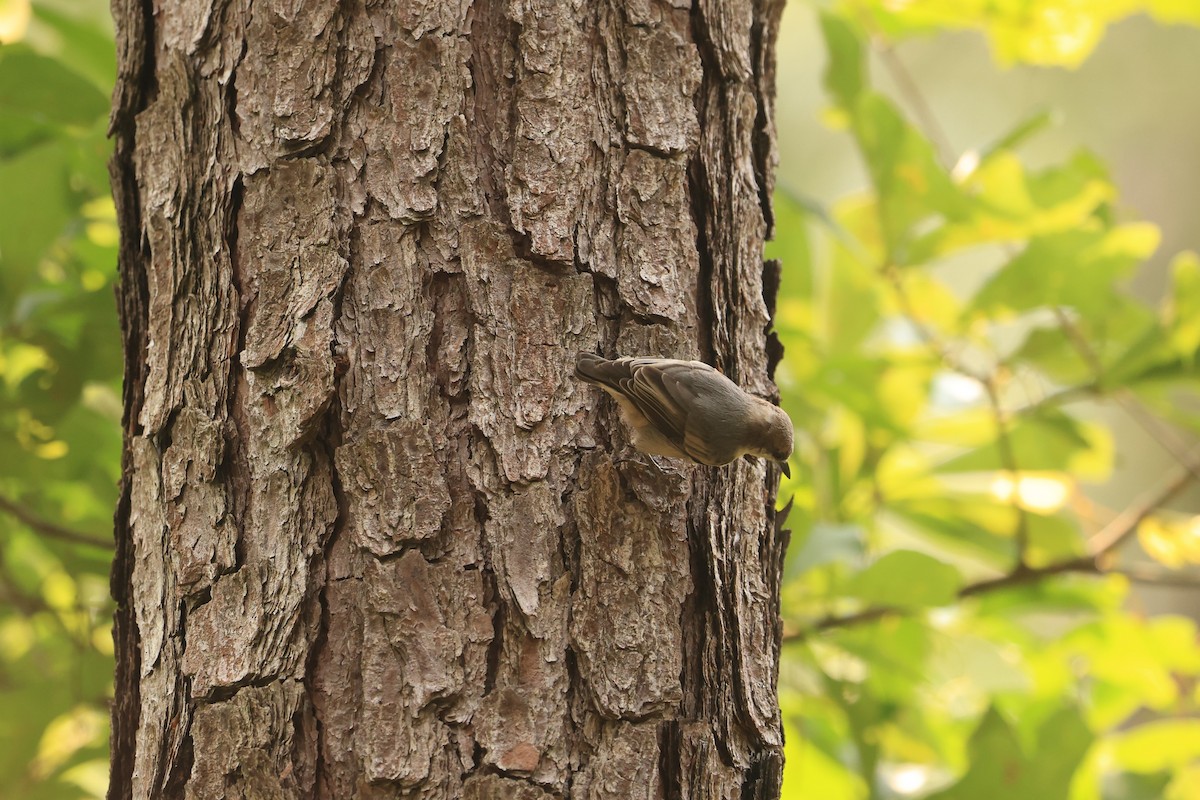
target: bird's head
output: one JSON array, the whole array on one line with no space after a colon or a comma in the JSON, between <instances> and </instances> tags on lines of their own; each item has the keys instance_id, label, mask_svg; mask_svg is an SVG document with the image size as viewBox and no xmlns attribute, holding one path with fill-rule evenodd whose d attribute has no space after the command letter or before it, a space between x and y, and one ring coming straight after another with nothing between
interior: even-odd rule
<instances>
[{"instance_id":1,"label":"bird's head","mask_svg":"<svg viewBox=\"0 0 1200 800\"><path fill-rule=\"evenodd\" d=\"M792 422L784 410L777 406L772 406L774 412L772 418L767 439L770 444L766 456L780 464L784 475L790 478L789 460L794 448L794 434Z\"/></svg>"},{"instance_id":2,"label":"bird's head","mask_svg":"<svg viewBox=\"0 0 1200 800\"><path fill-rule=\"evenodd\" d=\"M792 422L783 409L765 400L759 399L755 415L757 422L752 428L753 447L749 450L749 454L774 461L780 464L784 475L790 477L789 461L794 447L794 435Z\"/></svg>"}]
</instances>

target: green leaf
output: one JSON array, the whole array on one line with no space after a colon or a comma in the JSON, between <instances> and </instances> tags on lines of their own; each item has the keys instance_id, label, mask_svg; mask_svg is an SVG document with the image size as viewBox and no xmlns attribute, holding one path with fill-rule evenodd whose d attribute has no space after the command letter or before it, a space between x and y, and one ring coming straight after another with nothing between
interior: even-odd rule
<instances>
[{"instance_id":1,"label":"green leaf","mask_svg":"<svg viewBox=\"0 0 1200 800\"><path fill-rule=\"evenodd\" d=\"M844 650L860 658L869 668L864 684L873 697L900 704L907 704L916 701L915 694L926 681L927 659L931 650L930 631L928 626L918 619L891 617L869 626L832 631L828 639Z\"/></svg>"},{"instance_id":2,"label":"green leaf","mask_svg":"<svg viewBox=\"0 0 1200 800\"><path fill-rule=\"evenodd\" d=\"M949 565L921 552L909 550L899 550L887 554L851 578L843 588L843 594L861 599L873 605L902 608L936 607L954 602L962 581L958 571Z\"/></svg>"},{"instance_id":3,"label":"green leaf","mask_svg":"<svg viewBox=\"0 0 1200 800\"><path fill-rule=\"evenodd\" d=\"M827 91L841 107L847 110L852 109L867 83L866 62L862 38L857 30L853 28L845 16L822 11L820 15L820 26L826 45L828 62L824 75L824 84Z\"/></svg>"},{"instance_id":4,"label":"green leaf","mask_svg":"<svg viewBox=\"0 0 1200 800\"><path fill-rule=\"evenodd\" d=\"M965 219L972 205L940 166L933 148L925 136L908 124L890 101L876 93L867 93L860 98L853 116L856 137L878 197L880 222L889 264L901 265L915 263L912 246L919 228L941 219Z\"/></svg>"},{"instance_id":5,"label":"green leaf","mask_svg":"<svg viewBox=\"0 0 1200 800\"><path fill-rule=\"evenodd\" d=\"M1195 364L1197 351L1200 347L1200 256L1193 252L1180 253L1171 263L1172 283L1165 303L1164 315L1168 327L1170 344L1181 357L1191 364Z\"/></svg>"},{"instance_id":6,"label":"green leaf","mask_svg":"<svg viewBox=\"0 0 1200 800\"><path fill-rule=\"evenodd\" d=\"M975 312L986 316L1007 312L1023 312L1045 307L1064 306L1076 309L1086 317L1099 319L1118 304L1116 281L1129 275L1138 264L1153 253L1159 242L1158 229L1151 225L1138 223L1105 230L1098 226L1037 237L1016 257L995 274L980 291L972 304Z\"/></svg>"},{"instance_id":7,"label":"green leaf","mask_svg":"<svg viewBox=\"0 0 1200 800\"><path fill-rule=\"evenodd\" d=\"M1019 242L1033 237L1073 231L1085 225L1092 225L1101 208L1114 197L1115 191L1103 166L1087 152L1078 153L1068 162L1032 175L1014 151L999 149L985 156L975 168L963 177L962 192L971 199L967 213L959 213L914 243L911 250L913 260L919 262L933 260L963 249L995 242Z\"/></svg>"},{"instance_id":8,"label":"green leaf","mask_svg":"<svg viewBox=\"0 0 1200 800\"><path fill-rule=\"evenodd\" d=\"M1020 346L1011 357L1012 363L1023 363L1033 366L1060 385L1069 386L1087 383L1092 376L1090 367L1064 332L1061 327L1035 327L1028 334Z\"/></svg>"},{"instance_id":9,"label":"green leaf","mask_svg":"<svg viewBox=\"0 0 1200 800\"><path fill-rule=\"evenodd\" d=\"M775 217L776 238L767 243L764 256L768 259L778 259L783 266L783 280L780 290L780 308L777 314L777 326L782 325L800 329L810 327L808 320L801 318L789 318L785 312L785 305L788 301L811 302L813 295L813 278L814 266L808 230L810 210L805 204L805 200L789 190L781 188L776 191L772 204Z\"/></svg>"},{"instance_id":10,"label":"green leaf","mask_svg":"<svg viewBox=\"0 0 1200 800\"><path fill-rule=\"evenodd\" d=\"M0 47L0 108L5 116L13 115L37 122L80 127L88 126L108 113L108 99L93 83L66 67L58 60L38 54L23 46L12 45Z\"/></svg>"},{"instance_id":11,"label":"green leaf","mask_svg":"<svg viewBox=\"0 0 1200 800\"><path fill-rule=\"evenodd\" d=\"M1068 798L1072 777L1092 741L1092 735L1075 708L1064 708L1045 721L1038 731L1036 745L1027 752L1023 749L1013 728L995 708L991 708L984 715L969 743L970 766L966 774L954 786L930 796L927 800L1011 800L1015 798Z\"/></svg>"},{"instance_id":12,"label":"green leaf","mask_svg":"<svg viewBox=\"0 0 1200 800\"><path fill-rule=\"evenodd\" d=\"M1001 567L1008 564L1013 554L1013 544L1010 536L1002 537L981 522L978 513L998 509L995 503L979 502L970 498L954 495L944 497L911 499L896 503L889 503L887 511L911 527L913 533L948 555L968 556L995 567ZM996 518L1000 519L1005 531L1016 530L1012 509L1008 508L992 514L989 522L994 525Z\"/></svg>"},{"instance_id":13,"label":"green leaf","mask_svg":"<svg viewBox=\"0 0 1200 800\"><path fill-rule=\"evenodd\" d=\"M1063 413L1047 409L1037 416L1023 418L1007 429L1007 440L1018 469L1022 471L1069 471L1077 458L1091 453L1101 446L1101 442L1093 442L1080 422ZM998 441L994 439L987 444L945 461L935 469L941 473L991 471L1009 469Z\"/></svg>"},{"instance_id":14,"label":"green leaf","mask_svg":"<svg viewBox=\"0 0 1200 800\"><path fill-rule=\"evenodd\" d=\"M804 539L789 547L786 565L785 580L790 580L812 569L834 563L854 564L861 563L864 555L864 533L860 526L819 522L811 526Z\"/></svg>"},{"instance_id":15,"label":"green leaf","mask_svg":"<svg viewBox=\"0 0 1200 800\"><path fill-rule=\"evenodd\" d=\"M0 191L0 319L5 316L48 249L62 234L73 217L72 199L68 192L68 150L61 142L54 142L28 151L9 161L0 161L0 187L24 187L23 191Z\"/></svg>"},{"instance_id":16,"label":"green leaf","mask_svg":"<svg viewBox=\"0 0 1200 800\"><path fill-rule=\"evenodd\" d=\"M71 5L57 10L42 2L34 6L34 18L56 33L61 38L61 46L55 56L67 67L86 77L104 93L110 93L116 74L116 60L111 19L108 14L95 15L95 8L88 8L88 4Z\"/></svg>"}]
</instances>

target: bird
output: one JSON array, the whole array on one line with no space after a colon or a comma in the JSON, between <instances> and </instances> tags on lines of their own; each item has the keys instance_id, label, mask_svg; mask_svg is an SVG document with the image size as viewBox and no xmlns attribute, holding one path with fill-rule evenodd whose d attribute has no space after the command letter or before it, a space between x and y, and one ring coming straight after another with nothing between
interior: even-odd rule
<instances>
[{"instance_id":1,"label":"bird","mask_svg":"<svg viewBox=\"0 0 1200 800\"><path fill-rule=\"evenodd\" d=\"M791 477L788 462L793 450L793 425L787 414L778 406L744 391L725 375L703 362L647 357L624 357L611 360L586 352L576 356L575 376L604 390L617 401L623 420L631 428L633 445L644 453L691 460L703 465L720 466L747 455L779 462L784 475Z\"/></svg>"}]
</instances>

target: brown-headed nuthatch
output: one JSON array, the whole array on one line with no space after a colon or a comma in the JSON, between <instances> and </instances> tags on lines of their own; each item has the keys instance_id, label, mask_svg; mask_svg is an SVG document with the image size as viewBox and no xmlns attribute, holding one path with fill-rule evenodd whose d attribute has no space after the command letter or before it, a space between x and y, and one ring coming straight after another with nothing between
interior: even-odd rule
<instances>
[{"instance_id":1,"label":"brown-headed nuthatch","mask_svg":"<svg viewBox=\"0 0 1200 800\"><path fill-rule=\"evenodd\" d=\"M627 357L610 360L586 352L577 356L575 372L578 378L601 387L617 401L625 421L631 428L634 447L648 454L690 459L709 466L725 465L746 454L779 462L785 475L790 476L788 461L793 449L793 426L787 414L776 405L745 392L724 375L703 362L643 357Z\"/></svg>"}]
</instances>

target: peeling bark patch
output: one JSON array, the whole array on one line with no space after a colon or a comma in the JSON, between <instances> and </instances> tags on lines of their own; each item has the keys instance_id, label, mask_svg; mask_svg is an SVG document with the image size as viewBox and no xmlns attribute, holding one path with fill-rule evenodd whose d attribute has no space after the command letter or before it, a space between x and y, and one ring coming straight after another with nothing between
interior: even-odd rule
<instances>
[{"instance_id":1,"label":"peeling bark patch","mask_svg":"<svg viewBox=\"0 0 1200 800\"><path fill-rule=\"evenodd\" d=\"M626 26L624 48L626 59L625 72L627 76L626 121L628 139L631 144L660 152L671 154L687 152L695 146L699 131L692 97L700 84L701 72L699 57L695 48L673 25L675 17L670 14L665 20L652 23Z\"/></svg>"},{"instance_id":2,"label":"peeling bark patch","mask_svg":"<svg viewBox=\"0 0 1200 800\"><path fill-rule=\"evenodd\" d=\"M288 456L279 469L254 475L248 508L243 523L243 548L246 562L238 571L222 576L213 584L210 601L197 608L190 616L188 646L181 661L184 672L192 677L193 696L204 697L216 688L237 686L279 677L301 677L318 621L312 611L315 599L309 588L315 554L331 530L338 511L322 455Z\"/></svg>"},{"instance_id":3,"label":"peeling bark patch","mask_svg":"<svg viewBox=\"0 0 1200 800\"><path fill-rule=\"evenodd\" d=\"M653 513L639 501L625 496L615 467L603 455L590 456L581 469L580 489L573 496L573 509L580 528L580 584L574 595L571 638L581 674L600 714L610 718L638 718L674 707L681 700L682 638L680 615L683 602L690 590L688 549L682 504L662 515Z\"/></svg>"},{"instance_id":4,"label":"peeling bark patch","mask_svg":"<svg viewBox=\"0 0 1200 800\"><path fill-rule=\"evenodd\" d=\"M593 126L591 110L597 102L591 91L590 50L585 31L590 27L591 4L582 0L515 0L507 4L508 17L520 27L514 89L515 118L511 168L506 174L508 203L513 228L529 237L530 252L540 257L568 264L573 263L575 230L582 204L583 184L580 179L592 168L588 135Z\"/></svg>"},{"instance_id":5,"label":"peeling bark patch","mask_svg":"<svg viewBox=\"0 0 1200 800\"><path fill-rule=\"evenodd\" d=\"M436 535L450 506L447 484L434 454L432 439L425 426L414 422L398 421L365 432L337 450L336 462L349 502L350 514L347 526L358 543L377 556L386 556L399 551L404 545Z\"/></svg>"},{"instance_id":6,"label":"peeling bark patch","mask_svg":"<svg viewBox=\"0 0 1200 800\"><path fill-rule=\"evenodd\" d=\"M358 226L356 246L358 263L348 279L339 319L339 340L348 342L351 367L346 377L341 406L349 416L348 425L352 439L357 425L373 426L376 419L403 419L424 423L429 421L428 398L432 383L428 375L426 342L434 325L431 304L423 291L425 257L419 246L417 233L411 228L393 221L375 212Z\"/></svg>"},{"instance_id":7,"label":"peeling bark patch","mask_svg":"<svg viewBox=\"0 0 1200 800\"><path fill-rule=\"evenodd\" d=\"M314 743L302 726L311 713L306 701L303 685L296 681L283 681L260 687L246 687L228 700L198 709L192 727L193 747L205 756L196 761L184 795L189 800L208 800L213 797L232 800L278 800L307 798L313 796L316 755Z\"/></svg>"},{"instance_id":8,"label":"peeling bark patch","mask_svg":"<svg viewBox=\"0 0 1200 800\"><path fill-rule=\"evenodd\" d=\"M696 234L688 210L686 167L682 161L664 159L640 150L630 151L624 165L617 197L617 216L623 226L619 230L620 267L618 273L618 286L622 298L636 314L669 320L685 325L695 318L695 305L688 287L694 285L699 274L699 260L696 250Z\"/></svg>"},{"instance_id":9,"label":"peeling bark patch","mask_svg":"<svg viewBox=\"0 0 1200 800\"><path fill-rule=\"evenodd\" d=\"M361 773L358 767L355 739L362 702L361 692L363 655L363 609L360 603L361 580L333 579L324 588L327 616L327 637L317 659L313 681L313 701L315 713L321 724L322 734L320 758L322 767L318 798L351 798Z\"/></svg>"},{"instance_id":10,"label":"peeling bark patch","mask_svg":"<svg viewBox=\"0 0 1200 800\"><path fill-rule=\"evenodd\" d=\"M494 687L483 699L474 718L476 740L484 748L483 761L508 773L525 775L542 784L563 785L568 781L569 758L566 736L568 729L567 699L571 681L566 665L567 613L570 585L569 575L563 574L548 589L539 618L527 620L505 616L501 647L494 672L496 676ZM530 626L540 631L537 635L531 633Z\"/></svg>"},{"instance_id":11,"label":"peeling bark patch","mask_svg":"<svg viewBox=\"0 0 1200 800\"><path fill-rule=\"evenodd\" d=\"M573 377L575 353L595 347L594 319L591 313L591 278L586 275L552 275L515 257L509 240L497 226L483 222L469 225L463 231L463 267L475 320L475 346L471 368L471 421L493 442L506 479L516 484L545 478L555 451L578 432L579 419L587 401L587 392Z\"/></svg>"},{"instance_id":12,"label":"peeling bark patch","mask_svg":"<svg viewBox=\"0 0 1200 800\"><path fill-rule=\"evenodd\" d=\"M348 265L339 251L339 212L335 209L333 176L329 170L310 158L279 162L269 171L246 176L243 203L237 224L242 245L249 296L241 298L248 307L248 321L241 364L254 370L279 357L285 348L303 339L307 321L321 305L328 305Z\"/></svg>"},{"instance_id":13,"label":"peeling bark patch","mask_svg":"<svg viewBox=\"0 0 1200 800\"><path fill-rule=\"evenodd\" d=\"M171 445L163 455L163 485L168 506L171 549L176 560L177 577L182 590L189 592L202 591L220 574L233 568L235 564L236 531L227 516L228 506L225 487L218 480L217 472L224 460L226 447L223 426L193 408L184 408L178 413L171 430Z\"/></svg>"},{"instance_id":14,"label":"peeling bark patch","mask_svg":"<svg viewBox=\"0 0 1200 800\"><path fill-rule=\"evenodd\" d=\"M365 775L371 781L393 781L405 786L416 786L430 775L431 762L450 740L450 723L469 720L479 700L471 690L483 684L487 646L492 636L491 617L483 608L483 585L479 574L460 571L453 564L430 565L414 550L396 560L370 565L365 578L368 608L364 618L362 673L363 708L362 725L370 734L360 742Z\"/></svg>"},{"instance_id":15,"label":"peeling bark patch","mask_svg":"<svg viewBox=\"0 0 1200 800\"><path fill-rule=\"evenodd\" d=\"M232 157L220 134L227 122L219 89L212 82L194 86L185 64L175 54L167 54L161 67L166 85L154 102L137 116L134 166L142 192L141 217L142 236L149 244L149 257L144 265L148 291L145 400L138 417L146 435L160 434L176 410L189 404L216 419L228 393L229 333L237 327L237 317L228 251L221 246L228 199L223 193L227 178L208 175L207 165L190 159L193 152L212 153L214 158ZM223 186L218 198L209 193L210 180Z\"/></svg>"},{"instance_id":16,"label":"peeling bark patch","mask_svg":"<svg viewBox=\"0 0 1200 800\"><path fill-rule=\"evenodd\" d=\"M316 145L329 136L347 98L368 76L375 46L369 27L361 14L347 14L336 5L284 2L254 2L245 36L245 55L237 74L237 106L240 122L239 133L248 146L246 167L250 171L269 162L269 157Z\"/></svg>"},{"instance_id":17,"label":"peeling bark patch","mask_svg":"<svg viewBox=\"0 0 1200 800\"><path fill-rule=\"evenodd\" d=\"M384 63L381 79L352 106L347 134L364 148L363 164L365 184L372 197L381 203L391 218L407 223L431 218L437 206L438 165L444 150L451 120L462 112L469 75L466 65L469 50L460 32L466 18L438 20L450 29L442 34L429 32L414 36L404 31L392 32L388 48L380 53Z\"/></svg>"},{"instance_id":18,"label":"peeling bark patch","mask_svg":"<svg viewBox=\"0 0 1200 800\"><path fill-rule=\"evenodd\" d=\"M665 796L661 791L658 764L659 756L657 722L621 723L603 727L596 748L575 784L576 796L586 797L590 800L656 800Z\"/></svg>"},{"instance_id":19,"label":"peeling bark patch","mask_svg":"<svg viewBox=\"0 0 1200 800\"><path fill-rule=\"evenodd\" d=\"M549 486L541 481L514 495L497 497L492 506L492 517L485 526L495 572L534 634L540 638L552 638L561 633L560 628L566 612L563 598L554 596L552 588L556 578L564 573L559 557L557 543L552 537L537 534L548 531L557 531L565 522L559 499Z\"/></svg>"},{"instance_id":20,"label":"peeling bark patch","mask_svg":"<svg viewBox=\"0 0 1200 800\"><path fill-rule=\"evenodd\" d=\"M478 775L470 778L463 785L463 800L557 800L563 796L556 793L550 793L528 782L495 775Z\"/></svg>"}]
</instances>

